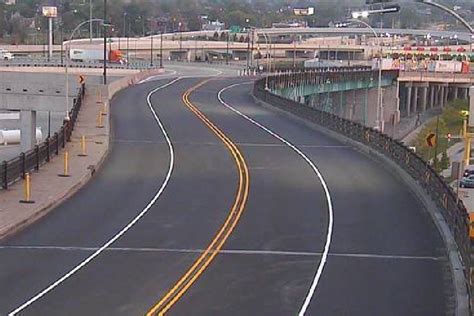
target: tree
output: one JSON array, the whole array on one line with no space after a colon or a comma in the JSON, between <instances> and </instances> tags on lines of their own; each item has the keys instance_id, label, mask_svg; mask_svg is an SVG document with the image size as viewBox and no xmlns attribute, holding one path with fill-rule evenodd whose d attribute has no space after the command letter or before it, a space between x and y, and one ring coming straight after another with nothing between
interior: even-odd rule
<instances>
[{"instance_id":1,"label":"tree","mask_svg":"<svg viewBox=\"0 0 474 316\"><path fill-rule=\"evenodd\" d=\"M441 170L444 170L449 168L450 164L450 160L448 156L447 151L445 150L442 155L440 162L440 166Z\"/></svg>"}]
</instances>

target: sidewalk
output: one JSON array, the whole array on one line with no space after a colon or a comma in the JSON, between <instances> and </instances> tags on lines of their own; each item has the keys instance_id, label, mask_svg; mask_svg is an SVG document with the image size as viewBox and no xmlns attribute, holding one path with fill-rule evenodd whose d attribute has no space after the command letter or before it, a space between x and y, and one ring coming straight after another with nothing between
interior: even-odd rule
<instances>
[{"instance_id":1,"label":"sidewalk","mask_svg":"<svg viewBox=\"0 0 474 316\"><path fill-rule=\"evenodd\" d=\"M41 166L40 170L31 174L31 200L35 200L35 204L23 204L18 202L23 199L23 187L24 181L20 181L10 186L8 190L0 190L0 239L8 236L27 226L45 215L81 188L93 175L103 162L108 152L109 146L110 125L109 118L109 101L118 91L138 83L146 78L164 73L164 69L153 69L132 74L112 82L105 87L91 84L87 85L85 99L78 116L71 140L66 146L65 150L61 150L59 156L54 156L50 162ZM59 177L58 174L63 174L63 156L66 149L69 155L69 171L70 177ZM107 116L102 116L104 128L97 128L98 114L104 109L103 104L105 100L107 105ZM82 152L80 142L83 135L86 137L87 157L82 157L77 156ZM97 99L99 89L101 89L102 100Z\"/></svg>"},{"instance_id":2,"label":"sidewalk","mask_svg":"<svg viewBox=\"0 0 474 316\"><path fill-rule=\"evenodd\" d=\"M103 116L104 128L97 128L96 124L99 111L104 107L96 102L97 86L88 85L86 89L85 101L79 115L71 140L66 146L69 156L69 171L70 177L61 177L57 175L63 173L63 158L64 150L60 152L59 156L55 157L48 163L42 166L39 171L31 174L31 199L36 202L32 204L22 204L18 202L23 199L23 181L17 182L6 191L0 191L0 238L8 236L45 215L55 206L59 204L87 182L94 170L98 168L106 156L108 150L110 130L108 116ZM80 139L83 134L86 138L87 157L78 157L81 152Z\"/></svg>"}]
</instances>

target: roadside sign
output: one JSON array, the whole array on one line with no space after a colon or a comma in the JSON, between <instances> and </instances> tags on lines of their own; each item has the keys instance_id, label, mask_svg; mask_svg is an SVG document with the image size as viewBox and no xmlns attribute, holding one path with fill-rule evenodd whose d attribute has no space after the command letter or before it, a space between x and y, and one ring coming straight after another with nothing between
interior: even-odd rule
<instances>
[{"instance_id":1,"label":"roadside sign","mask_svg":"<svg viewBox=\"0 0 474 316\"><path fill-rule=\"evenodd\" d=\"M230 33L234 34L236 33L240 33L241 31L241 27L237 25L233 25L231 26L230 27Z\"/></svg>"},{"instance_id":2,"label":"roadside sign","mask_svg":"<svg viewBox=\"0 0 474 316\"><path fill-rule=\"evenodd\" d=\"M85 76L84 75L80 75L78 79L80 85L84 84L85 82Z\"/></svg>"},{"instance_id":3,"label":"roadside sign","mask_svg":"<svg viewBox=\"0 0 474 316\"><path fill-rule=\"evenodd\" d=\"M430 133L426 138L426 142L429 147L433 147L435 144L436 139L435 136L436 136L434 133Z\"/></svg>"}]
</instances>

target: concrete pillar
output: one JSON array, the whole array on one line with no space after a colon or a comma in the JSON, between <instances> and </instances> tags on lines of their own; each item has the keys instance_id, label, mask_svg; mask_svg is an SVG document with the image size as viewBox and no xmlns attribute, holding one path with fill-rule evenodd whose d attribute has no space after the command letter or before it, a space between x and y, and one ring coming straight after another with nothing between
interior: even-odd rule
<instances>
[{"instance_id":1,"label":"concrete pillar","mask_svg":"<svg viewBox=\"0 0 474 316\"><path fill-rule=\"evenodd\" d=\"M395 111L397 114L397 122L396 120L397 124L400 117L400 86L399 81L397 81L396 90L396 107Z\"/></svg>"},{"instance_id":2,"label":"concrete pillar","mask_svg":"<svg viewBox=\"0 0 474 316\"><path fill-rule=\"evenodd\" d=\"M448 102L448 96L449 88L450 87L447 86L443 87L444 91L444 95L443 106L447 106Z\"/></svg>"},{"instance_id":3,"label":"concrete pillar","mask_svg":"<svg viewBox=\"0 0 474 316\"><path fill-rule=\"evenodd\" d=\"M21 141L21 152L25 152L33 148L36 143L36 111L20 111L20 119Z\"/></svg>"},{"instance_id":4,"label":"concrete pillar","mask_svg":"<svg viewBox=\"0 0 474 316\"><path fill-rule=\"evenodd\" d=\"M435 87L431 85L430 86L430 108L434 108L435 106Z\"/></svg>"},{"instance_id":5,"label":"concrete pillar","mask_svg":"<svg viewBox=\"0 0 474 316\"><path fill-rule=\"evenodd\" d=\"M453 99L458 99L459 92L459 88L457 87L453 87Z\"/></svg>"},{"instance_id":6,"label":"concrete pillar","mask_svg":"<svg viewBox=\"0 0 474 316\"><path fill-rule=\"evenodd\" d=\"M464 100L468 100L469 96L469 88L463 88L463 98Z\"/></svg>"},{"instance_id":7,"label":"concrete pillar","mask_svg":"<svg viewBox=\"0 0 474 316\"><path fill-rule=\"evenodd\" d=\"M442 93L442 88L439 84L437 87L437 105L438 107L442 107L443 106L442 101L444 99Z\"/></svg>"},{"instance_id":8,"label":"concrete pillar","mask_svg":"<svg viewBox=\"0 0 474 316\"><path fill-rule=\"evenodd\" d=\"M418 113L418 92L419 88L415 86L413 92L413 103L412 101L413 107L413 111L414 113Z\"/></svg>"},{"instance_id":9,"label":"concrete pillar","mask_svg":"<svg viewBox=\"0 0 474 316\"><path fill-rule=\"evenodd\" d=\"M412 91L412 86L410 85L408 86L407 87L406 105L407 115L408 118L411 114L411 109Z\"/></svg>"},{"instance_id":10,"label":"concrete pillar","mask_svg":"<svg viewBox=\"0 0 474 316\"><path fill-rule=\"evenodd\" d=\"M474 111L474 86L471 86L469 90L469 98L470 100L469 105L469 109L472 114L471 110L472 111ZM470 115L469 118L469 127L474 126L474 115Z\"/></svg>"},{"instance_id":11,"label":"concrete pillar","mask_svg":"<svg viewBox=\"0 0 474 316\"><path fill-rule=\"evenodd\" d=\"M445 99L445 90L443 86L439 86L440 92L439 103L441 108L443 108L445 105L444 101Z\"/></svg>"},{"instance_id":12,"label":"concrete pillar","mask_svg":"<svg viewBox=\"0 0 474 316\"><path fill-rule=\"evenodd\" d=\"M428 87L426 86L424 87L422 87L421 103L422 107L422 112L425 112L427 109L427 101Z\"/></svg>"}]
</instances>

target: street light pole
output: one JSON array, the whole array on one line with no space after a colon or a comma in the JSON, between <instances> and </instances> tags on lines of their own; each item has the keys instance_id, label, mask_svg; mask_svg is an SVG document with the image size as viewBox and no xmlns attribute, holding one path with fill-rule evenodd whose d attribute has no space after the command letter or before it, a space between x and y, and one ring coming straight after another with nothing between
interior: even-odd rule
<instances>
[{"instance_id":1,"label":"street light pole","mask_svg":"<svg viewBox=\"0 0 474 316\"><path fill-rule=\"evenodd\" d=\"M90 42L92 45L93 30L92 17L93 13L92 8L92 0L90 0L89 3L89 30L90 38Z\"/></svg>"},{"instance_id":2,"label":"street light pole","mask_svg":"<svg viewBox=\"0 0 474 316\"><path fill-rule=\"evenodd\" d=\"M82 22L74 28L71 34L67 43L66 44L66 54L65 56L66 60L65 69L66 87L65 91L66 103L66 113L65 120L69 121L69 72L68 74L69 60L70 56L67 55L69 55L70 45L76 31L78 30L84 25L90 22L89 20ZM100 22L104 23L104 20L100 19L92 19L92 22Z\"/></svg>"},{"instance_id":3,"label":"street light pole","mask_svg":"<svg viewBox=\"0 0 474 316\"><path fill-rule=\"evenodd\" d=\"M104 8L103 15L104 13L103 20L103 38L104 36L103 42L104 46L103 47L103 84L106 85L107 83L107 27L106 23L107 19L107 0L104 0Z\"/></svg>"},{"instance_id":4,"label":"street light pole","mask_svg":"<svg viewBox=\"0 0 474 316\"><path fill-rule=\"evenodd\" d=\"M384 114L382 100L382 90L381 86L382 76L382 50L380 37L374 29L367 23L361 20L357 19L350 19L350 21L362 24L368 28L372 31L377 41L379 47L378 70L378 79L377 102L377 108L376 121L376 125L380 132L384 132L384 120L383 116Z\"/></svg>"}]
</instances>

